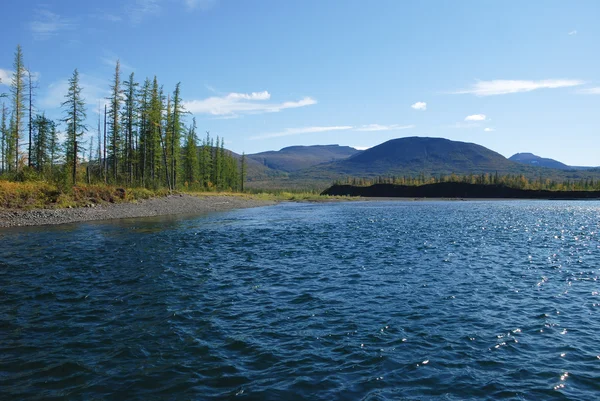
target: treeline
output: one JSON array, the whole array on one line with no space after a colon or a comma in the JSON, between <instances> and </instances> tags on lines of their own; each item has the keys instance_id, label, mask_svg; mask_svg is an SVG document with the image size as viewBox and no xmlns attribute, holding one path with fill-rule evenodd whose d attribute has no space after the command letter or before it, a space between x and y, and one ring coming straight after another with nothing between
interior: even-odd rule
<instances>
[{"instance_id":1,"label":"treeline","mask_svg":"<svg viewBox=\"0 0 600 401\"><path fill-rule=\"evenodd\" d=\"M381 176L374 178L363 178L349 177L336 181L333 185L350 185L354 186L365 187L377 184L388 184L412 186L449 182L454 183L463 183L487 185L500 185L512 188L528 190L571 191L587 191L600 190L600 180L588 179L559 181L552 179L540 177L533 179L529 179L523 175L507 174L508 175L490 174L473 174L460 176L455 174L434 176L427 176L423 174L414 177L410 176Z\"/></svg>"},{"instance_id":2,"label":"treeline","mask_svg":"<svg viewBox=\"0 0 600 401\"><path fill-rule=\"evenodd\" d=\"M238 158L224 148L224 138L211 138L209 132L199 140L195 119L186 127L180 82L171 93L166 92L156 77L138 82L133 72L123 80L118 60L110 87L110 95L103 110L98 110L97 126L92 129L88 126L87 113L77 68L73 72L62 104L63 118L54 122L35 107L36 81L30 70L24 66L22 47L18 46L14 56L13 71L9 94L4 94L0 112L0 174L6 179L23 180L38 178L73 184L80 182L101 183L123 186L152 188L212 190L242 190L245 176L245 156Z\"/></svg>"}]
</instances>

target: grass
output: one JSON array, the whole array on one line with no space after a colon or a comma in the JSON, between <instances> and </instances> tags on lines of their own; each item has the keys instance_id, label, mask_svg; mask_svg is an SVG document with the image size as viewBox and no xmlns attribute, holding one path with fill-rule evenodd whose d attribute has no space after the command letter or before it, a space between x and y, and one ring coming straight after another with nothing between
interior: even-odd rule
<instances>
[{"instance_id":1,"label":"grass","mask_svg":"<svg viewBox=\"0 0 600 401\"><path fill-rule=\"evenodd\" d=\"M26 210L40 208L56 208L83 207L95 204L110 203L132 202L157 196L167 195L168 191L163 190L153 191L143 188L120 188L113 186L100 184L94 185L79 185L63 189L54 184L42 181L15 182L0 180L0 208L9 209L22 209Z\"/></svg>"},{"instance_id":2,"label":"grass","mask_svg":"<svg viewBox=\"0 0 600 401\"><path fill-rule=\"evenodd\" d=\"M37 209L84 207L100 204L130 202L169 195L169 191L165 189L151 190L144 188L123 188L102 184L83 184L71 187L60 188L55 184L43 181L13 182L0 179L0 209L20 209L24 210ZM188 191L176 192L197 196L235 196L250 199L279 202L286 201L311 202L322 202L340 200L349 200L354 198L339 196L325 196L313 191L297 191L289 190L259 191L252 192L219 192L215 191L209 192Z\"/></svg>"}]
</instances>

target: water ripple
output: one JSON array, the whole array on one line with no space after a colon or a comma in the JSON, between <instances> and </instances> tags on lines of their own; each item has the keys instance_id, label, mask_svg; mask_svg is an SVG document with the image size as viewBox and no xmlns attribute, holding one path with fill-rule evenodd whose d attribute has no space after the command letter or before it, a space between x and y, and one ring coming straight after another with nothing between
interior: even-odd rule
<instances>
[{"instance_id":1,"label":"water ripple","mask_svg":"<svg viewBox=\"0 0 600 401\"><path fill-rule=\"evenodd\" d=\"M507 202L358 202L320 205L290 204L189 218L168 217L38 228L0 230L0 398L17 399L248 399L481 400L594 399L600 390L599 298L600 202L511 201Z\"/></svg>"}]
</instances>

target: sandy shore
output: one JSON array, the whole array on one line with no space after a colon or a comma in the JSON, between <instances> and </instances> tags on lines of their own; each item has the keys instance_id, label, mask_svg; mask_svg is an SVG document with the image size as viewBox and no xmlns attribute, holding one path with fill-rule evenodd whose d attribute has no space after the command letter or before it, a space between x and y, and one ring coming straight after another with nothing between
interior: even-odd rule
<instances>
[{"instance_id":1,"label":"sandy shore","mask_svg":"<svg viewBox=\"0 0 600 401\"><path fill-rule=\"evenodd\" d=\"M137 203L110 204L98 205L96 207L63 209L38 209L26 211L14 210L0 210L0 227L52 225L87 221L155 216L182 214L197 214L243 208L271 205L276 202L258 200L232 196L211 196L199 197L187 195L174 195L171 196L138 201Z\"/></svg>"}]
</instances>

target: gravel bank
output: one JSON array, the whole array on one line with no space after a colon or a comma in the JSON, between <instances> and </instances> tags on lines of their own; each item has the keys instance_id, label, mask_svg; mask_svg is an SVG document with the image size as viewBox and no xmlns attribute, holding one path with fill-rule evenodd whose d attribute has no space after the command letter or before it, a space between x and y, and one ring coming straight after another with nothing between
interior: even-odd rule
<instances>
[{"instance_id":1,"label":"gravel bank","mask_svg":"<svg viewBox=\"0 0 600 401\"><path fill-rule=\"evenodd\" d=\"M171 196L138 201L138 203L108 204L85 208L59 209L39 209L26 211L14 210L0 210L0 227L52 225L86 221L171 215L178 214L197 214L243 208L271 205L276 202L249 199L233 196L213 196L199 197L187 195L175 195Z\"/></svg>"}]
</instances>

